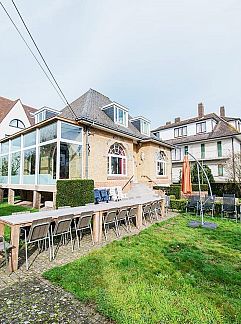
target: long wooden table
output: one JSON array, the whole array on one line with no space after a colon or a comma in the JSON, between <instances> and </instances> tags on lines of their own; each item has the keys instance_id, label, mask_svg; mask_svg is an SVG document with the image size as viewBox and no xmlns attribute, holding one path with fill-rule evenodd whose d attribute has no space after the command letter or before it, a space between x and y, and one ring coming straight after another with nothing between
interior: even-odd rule
<instances>
[{"instance_id":1,"label":"long wooden table","mask_svg":"<svg viewBox=\"0 0 241 324\"><path fill-rule=\"evenodd\" d=\"M16 271L18 268L19 248L20 228L26 226L30 226L34 220L42 219L52 217L53 221L62 215L67 215L71 214L76 216L82 212L86 212L93 211L94 214L93 219L93 235L95 243L101 243L102 239L102 215L107 211L112 209L129 207L136 206L138 207L138 212L137 217L136 224L139 229L142 227L142 205L153 201L160 200L161 203L162 215L164 215L165 209L165 199L161 197L151 196L145 196L145 197L129 199L116 202L102 203L95 205L96 204L91 204L84 206L66 208L48 211L42 211L34 213L27 213L0 217L0 236L4 234L4 228L7 224L11 229L11 243L13 247L11 255L11 259L9 263L10 271Z\"/></svg>"}]
</instances>

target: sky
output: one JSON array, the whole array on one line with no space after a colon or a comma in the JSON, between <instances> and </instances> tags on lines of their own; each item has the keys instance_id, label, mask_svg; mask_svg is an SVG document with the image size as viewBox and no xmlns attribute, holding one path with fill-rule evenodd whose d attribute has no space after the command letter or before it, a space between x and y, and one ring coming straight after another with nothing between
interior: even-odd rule
<instances>
[{"instance_id":1,"label":"sky","mask_svg":"<svg viewBox=\"0 0 241 324\"><path fill-rule=\"evenodd\" d=\"M241 0L235 0L87 0L44 0L38 1L14 0L69 102L73 101L90 88L94 89L104 94L114 101L128 107L132 116L142 115L151 120L152 128L158 127L167 121L173 121L175 117L186 118L196 116L198 102L204 102L206 112L218 112L220 106L225 106L227 115L241 117ZM64 105L36 63L4 12L0 6L0 95L12 99L20 98L24 103L37 108L47 106L57 109L62 109ZM25 36L27 35L10 0L1 0Z\"/></svg>"}]
</instances>

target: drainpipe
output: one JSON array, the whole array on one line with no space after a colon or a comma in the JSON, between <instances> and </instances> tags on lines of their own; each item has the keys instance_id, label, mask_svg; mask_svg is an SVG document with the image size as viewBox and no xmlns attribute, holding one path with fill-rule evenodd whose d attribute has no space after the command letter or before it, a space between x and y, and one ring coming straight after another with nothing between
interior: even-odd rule
<instances>
[{"instance_id":1,"label":"drainpipe","mask_svg":"<svg viewBox=\"0 0 241 324\"><path fill-rule=\"evenodd\" d=\"M85 164L85 178L88 179L88 174L89 164L88 160L89 152L89 129L90 128L86 127L86 157L85 161L86 159Z\"/></svg>"}]
</instances>

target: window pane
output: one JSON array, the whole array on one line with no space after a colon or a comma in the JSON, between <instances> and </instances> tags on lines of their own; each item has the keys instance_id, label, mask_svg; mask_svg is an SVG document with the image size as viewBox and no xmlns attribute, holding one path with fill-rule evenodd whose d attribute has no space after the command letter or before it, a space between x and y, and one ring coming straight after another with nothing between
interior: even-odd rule
<instances>
[{"instance_id":1,"label":"window pane","mask_svg":"<svg viewBox=\"0 0 241 324\"><path fill-rule=\"evenodd\" d=\"M57 124L55 123L48 125L42 128L40 128L40 142L43 142L51 140L57 138Z\"/></svg>"},{"instance_id":2,"label":"window pane","mask_svg":"<svg viewBox=\"0 0 241 324\"><path fill-rule=\"evenodd\" d=\"M201 159L204 159L205 157L205 144L201 144Z\"/></svg>"},{"instance_id":3,"label":"window pane","mask_svg":"<svg viewBox=\"0 0 241 324\"><path fill-rule=\"evenodd\" d=\"M61 125L61 138L66 139L72 140L75 141L82 142L82 128L77 126L72 125L67 123L62 122Z\"/></svg>"},{"instance_id":4,"label":"window pane","mask_svg":"<svg viewBox=\"0 0 241 324\"><path fill-rule=\"evenodd\" d=\"M0 183L7 183L8 181L8 155L4 155L6 156L1 156L0 159Z\"/></svg>"},{"instance_id":5,"label":"window pane","mask_svg":"<svg viewBox=\"0 0 241 324\"><path fill-rule=\"evenodd\" d=\"M111 157L111 174L118 174L118 158L116 157Z\"/></svg>"},{"instance_id":6,"label":"window pane","mask_svg":"<svg viewBox=\"0 0 241 324\"><path fill-rule=\"evenodd\" d=\"M217 141L217 143L218 157L222 157L222 144L220 140L218 143Z\"/></svg>"},{"instance_id":7,"label":"window pane","mask_svg":"<svg viewBox=\"0 0 241 324\"><path fill-rule=\"evenodd\" d=\"M23 183L26 184L30 184L35 183L35 171L36 153L36 149L32 149L28 150L25 150L24 153L24 162L23 179Z\"/></svg>"},{"instance_id":8,"label":"window pane","mask_svg":"<svg viewBox=\"0 0 241 324\"><path fill-rule=\"evenodd\" d=\"M157 163L157 174L160 175L165 175L165 173L164 166L165 162L159 161Z\"/></svg>"},{"instance_id":9,"label":"window pane","mask_svg":"<svg viewBox=\"0 0 241 324\"><path fill-rule=\"evenodd\" d=\"M80 145L71 144L67 143L61 143L60 146L60 179L68 179L81 178L82 174L82 146Z\"/></svg>"},{"instance_id":10,"label":"window pane","mask_svg":"<svg viewBox=\"0 0 241 324\"><path fill-rule=\"evenodd\" d=\"M40 147L39 168L39 183L42 184L55 184L56 180L56 158L57 144L55 143L50 143L52 144L45 145Z\"/></svg>"},{"instance_id":11,"label":"window pane","mask_svg":"<svg viewBox=\"0 0 241 324\"><path fill-rule=\"evenodd\" d=\"M119 123L122 124L124 124L124 114L123 110L119 109L118 112L119 117L118 115L119 119L118 117L119 120Z\"/></svg>"},{"instance_id":12,"label":"window pane","mask_svg":"<svg viewBox=\"0 0 241 324\"><path fill-rule=\"evenodd\" d=\"M31 132L27 134L26 133L23 137L23 146L26 147L31 146L36 144L36 131L32 131L34 132Z\"/></svg>"},{"instance_id":13,"label":"window pane","mask_svg":"<svg viewBox=\"0 0 241 324\"><path fill-rule=\"evenodd\" d=\"M20 150L21 148L21 137L18 137L14 139L11 141L11 151L13 151Z\"/></svg>"},{"instance_id":14,"label":"window pane","mask_svg":"<svg viewBox=\"0 0 241 324\"><path fill-rule=\"evenodd\" d=\"M9 141L5 142L4 141L1 145L1 153L3 153L1 154L8 153L9 149Z\"/></svg>"},{"instance_id":15,"label":"window pane","mask_svg":"<svg viewBox=\"0 0 241 324\"><path fill-rule=\"evenodd\" d=\"M16 152L18 153L13 153L11 157L11 183L14 184L18 184L20 181L20 152Z\"/></svg>"}]
</instances>

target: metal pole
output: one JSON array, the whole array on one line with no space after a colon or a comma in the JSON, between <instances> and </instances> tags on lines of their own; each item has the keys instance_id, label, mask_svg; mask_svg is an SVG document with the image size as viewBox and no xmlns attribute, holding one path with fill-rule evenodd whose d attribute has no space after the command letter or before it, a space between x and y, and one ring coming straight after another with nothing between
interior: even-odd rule
<instances>
[{"instance_id":1,"label":"metal pole","mask_svg":"<svg viewBox=\"0 0 241 324\"><path fill-rule=\"evenodd\" d=\"M200 207L200 213L202 226L204 224L203 213L203 206L201 198L201 189L200 176L200 172L198 162L197 164L198 180L199 189L199 193Z\"/></svg>"}]
</instances>

